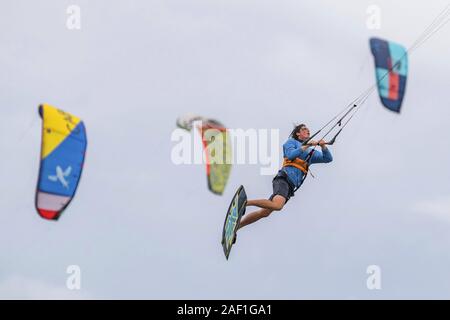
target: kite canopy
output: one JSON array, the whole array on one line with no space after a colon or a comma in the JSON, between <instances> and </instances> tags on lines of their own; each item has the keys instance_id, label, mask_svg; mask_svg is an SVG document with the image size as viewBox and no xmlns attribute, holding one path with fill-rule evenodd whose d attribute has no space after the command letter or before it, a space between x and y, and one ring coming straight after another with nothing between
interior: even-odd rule
<instances>
[{"instance_id":1,"label":"kite canopy","mask_svg":"<svg viewBox=\"0 0 450 320\"><path fill-rule=\"evenodd\" d=\"M70 203L74 197L81 177L87 145L87 138L84 123L78 118L72 115L47 104L43 104L39 106L39 113L42 119L42 135L41 158L39 175L36 196L36 209L42 218L52 220L57 220Z\"/></svg>"},{"instance_id":2,"label":"kite canopy","mask_svg":"<svg viewBox=\"0 0 450 320\"><path fill-rule=\"evenodd\" d=\"M400 111L406 88L406 84L408 71L408 58L406 49L402 46L396 43L376 38L370 38L370 44L371 50L375 60L377 87L382 104L389 110L399 113Z\"/></svg>"},{"instance_id":3,"label":"kite canopy","mask_svg":"<svg viewBox=\"0 0 450 320\"><path fill-rule=\"evenodd\" d=\"M197 121L198 123L196 126L201 136L206 159L206 165L208 189L215 194L222 195L227 184L231 170L231 142L229 133L226 127L216 120L194 115L187 115L177 119L177 126L190 132Z\"/></svg>"}]
</instances>

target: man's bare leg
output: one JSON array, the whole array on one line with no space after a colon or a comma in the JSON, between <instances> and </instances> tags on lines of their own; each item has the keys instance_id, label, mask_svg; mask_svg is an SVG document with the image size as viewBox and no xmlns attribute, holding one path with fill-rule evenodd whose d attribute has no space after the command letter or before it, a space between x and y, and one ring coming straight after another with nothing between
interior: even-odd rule
<instances>
[{"instance_id":1,"label":"man's bare leg","mask_svg":"<svg viewBox=\"0 0 450 320\"><path fill-rule=\"evenodd\" d=\"M271 214L273 210L267 209L261 209L244 216L241 220L239 225L238 230L245 226L255 222L261 219L262 218L267 217Z\"/></svg>"},{"instance_id":2,"label":"man's bare leg","mask_svg":"<svg viewBox=\"0 0 450 320\"><path fill-rule=\"evenodd\" d=\"M255 206L259 207L263 209L268 209L273 211L277 211L281 210L286 202L285 198L279 195L277 195L271 200L266 199L252 200L248 200L247 202L247 206Z\"/></svg>"},{"instance_id":3,"label":"man's bare leg","mask_svg":"<svg viewBox=\"0 0 450 320\"><path fill-rule=\"evenodd\" d=\"M261 219L261 218L268 217L273 211L277 211L281 210L286 202L286 199L281 196L277 195L271 200L264 199L258 200L247 200L247 206L257 206L263 208L244 216L241 220L240 224L238 228L239 229L250 224L255 222Z\"/></svg>"}]
</instances>

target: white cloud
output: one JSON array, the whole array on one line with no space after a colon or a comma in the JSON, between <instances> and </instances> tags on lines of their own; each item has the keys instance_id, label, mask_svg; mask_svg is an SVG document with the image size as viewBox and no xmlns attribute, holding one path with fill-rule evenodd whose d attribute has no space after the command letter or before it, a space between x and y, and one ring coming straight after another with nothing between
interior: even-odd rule
<instances>
[{"instance_id":1,"label":"white cloud","mask_svg":"<svg viewBox=\"0 0 450 320\"><path fill-rule=\"evenodd\" d=\"M440 219L450 222L450 197L444 198L446 197L443 197L430 200L425 200L417 202L413 206L413 210L417 212L423 213L429 215L431 215Z\"/></svg>"},{"instance_id":2,"label":"white cloud","mask_svg":"<svg viewBox=\"0 0 450 320\"><path fill-rule=\"evenodd\" d=\"M66 288L64 284L60 286L52 284L39 280L27 278L20 275L13 275L0 281L0 299L6 299L45 300L65 300L88 299L91 296L82 290L77 291L72 291Z\"/></svg>"}]
</instances>

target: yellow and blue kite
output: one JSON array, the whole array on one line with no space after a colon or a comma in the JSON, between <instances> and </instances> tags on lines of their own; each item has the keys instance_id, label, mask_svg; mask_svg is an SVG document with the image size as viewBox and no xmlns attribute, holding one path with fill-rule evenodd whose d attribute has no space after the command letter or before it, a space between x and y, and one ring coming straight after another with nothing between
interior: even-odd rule
<instances>
[{"instance_id":1,"label":"yellow and blue kite","mask_svg":"<svg viewBox=\"0 0 450 320\"><path fill-rule=\"evenodd\" d=\"M41 161L36 196L36 209L42 218L50 220L57 220L73 199L75 195L82 173L87 145L87 139L85 125L80 119L72 115L47 104L43 104L39 106L39 113L43 121L42 130Z\"/></svg>"}]
</instances>

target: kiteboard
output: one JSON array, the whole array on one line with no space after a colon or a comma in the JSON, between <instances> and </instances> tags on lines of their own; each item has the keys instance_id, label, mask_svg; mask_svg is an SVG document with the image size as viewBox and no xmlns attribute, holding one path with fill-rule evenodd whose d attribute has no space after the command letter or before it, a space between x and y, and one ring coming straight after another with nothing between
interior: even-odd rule
<instances>
[{"instance_id":1,"label":"kiteboard","mask_svg":"<svg viewBox=\"0 0 450 320\"><path fill-rule=\"evenodd\" d=\"M245 213L245 211L247 200L247 196L244 187L241 185L238 189L233 198L228 209L225 220L223 228L222 240L222 244L225 256L227 260L230 254L231 249L234 243L235 238L238 226L242 217Z\"/></svg>"}]
</instances>

